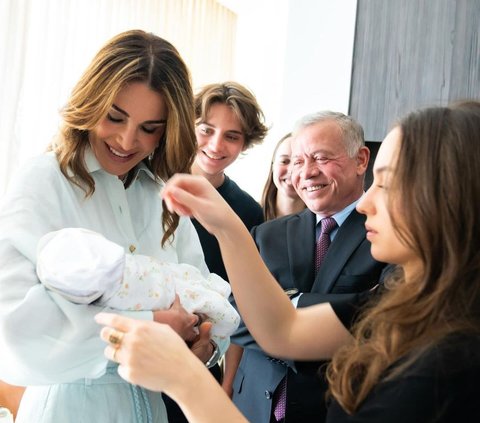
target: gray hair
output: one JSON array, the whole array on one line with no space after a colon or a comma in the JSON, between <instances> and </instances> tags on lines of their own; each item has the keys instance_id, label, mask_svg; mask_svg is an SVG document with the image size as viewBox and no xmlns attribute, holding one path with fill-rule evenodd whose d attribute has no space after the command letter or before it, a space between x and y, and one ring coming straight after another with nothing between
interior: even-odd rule
<instances>
[{"instance_id":1,"label":"gray hair","mask_svg":"<svg viewBox=\"0 0 480 423\"><path fill-rule=\"evenodd\" d=\"M352 158L356 156L361 147L365 146L363 127L355 120L351 117L340 112L326 111L322 111L306 115L299 119L294 126L293 137L297 135L299 131L307 127L321 122L330 121L336 122L340 128L343 135L343 140L345 148L349 157Z\"/></svg>"}]
</instances>

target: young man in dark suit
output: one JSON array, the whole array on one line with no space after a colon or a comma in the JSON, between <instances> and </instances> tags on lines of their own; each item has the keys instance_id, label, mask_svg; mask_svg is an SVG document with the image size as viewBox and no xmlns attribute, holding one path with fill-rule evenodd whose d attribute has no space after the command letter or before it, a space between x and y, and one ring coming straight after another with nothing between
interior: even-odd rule
<instances>
[{"instance_id":1,"label":"young man in dark suit","mask_svg":"<svg viewBox=\"0 0 480 423\"><path fill-rule=\"evenodd\" d=\"M291 178L293 186L308 208L300 213L269 221L252 229L252 234L262 257L270 271L298 308L326 301L326 295L350 294L370 289L377 284L385 264L375 261L370 254L370 244L365 237L364 216L356 212L355 206L364 192L364 178L369 158L369 151L364 143L363 130L357 122L342 113L330 112L322 112L306 116L297 123L292 144ZM233 400L247 418L256 423L286 422L299 423L321 422L325 419L326 407L325 397L326 385L320 362L291 362L278 357L270 357L260 349L245 328L241 327L231 341L244 347L244 353L235 378ZM320 236L327 243L316 252L316 244ZM331 222L328 234L320 234L326 221ZM282 402L286 411L278 411ZM287 395L281 399L282 391Z\"/></svg>"}]
</instances>

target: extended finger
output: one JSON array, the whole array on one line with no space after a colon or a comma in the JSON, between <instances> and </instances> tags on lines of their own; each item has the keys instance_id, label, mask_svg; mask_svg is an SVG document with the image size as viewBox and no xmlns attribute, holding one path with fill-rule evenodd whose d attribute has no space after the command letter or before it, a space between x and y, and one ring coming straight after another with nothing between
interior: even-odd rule
<instances>
[{"instance_id":1,"label":"extended finger","mask_svg":"<svg viewBox=\"0 0 480 423\"><path fill-rule=\"evenodd\" d=\"M172 196L171 191L162 193L163 200L164 200L167 207L170 212L174 212L178 214L178 215L187 216L192 216L193 213L191 209L178 202L175 198L173 194Z\"/></svg>"},{"instance_id":2,"label":"extended finger","mask_svg":"<svg viewBox=\"0 0 480 423\"><path fill-rule=\"evenodd\" d=\"M191 208L192 205L195 205L198 200L196 196L185 190L176 186L172 186L169 192L170 197L176 202L180 205L185 208Z\"/></svg>"},{"instance_id":3,"label":"extended finger","mask_svg":"<svg viewBox=\"0 0 480 423\"><path fill-rule=\"evenodd\" d=\"M131 319L127 317L116 314L111 313L107 313L101 312L103 313L98 313L95 317L95 321L100 324L106 326L116 329L122 332L128 332L132 327L135 321L135 320Z\"/></svg>"},{"instance_id":4,"label":"extended finger","mask_svg":"<svg viewBox=\"0 0 480 423\"><path fill-rule=\"evenodd\" d=\"M171 176L165 185L165 188L167 191L173 187L192 192L197 191L201 188L203 183L208 182L205 177L198 175L194 175L186 173L177 173Z\"/></svg>"},{"instance_id":5,"label":"extended finger","mask_svg":"<svg viewBox=\"0 0 480 423\"><path fill-rule=\"evenodd\" d=\"M107 359L116 363L120 363L120 356L119 358L120 353L120 349L118 348L116 348L110 345L108 345L104 350L104 354Z\"/></svg>"},{"instance_id":6,"label":"extended finger","mask_svg":"<svg viewBox=\"0 0 480 423\"><path fill-rule=\"evenodd\" d=\"M125 335L125 333L117 330L110 327L103 327L100 334L102 339L106 341L111 344L114 348L119 348L122 342Z\"/></svg>"},{"instance_id":7,"label":"extended finger","mask_svg":"<svg viewBox=\"0 0 480 423\"><path fill-rule=\"evenodd\" d=\"M201 323L199 327L199 338L210 339L211 335L210 333L213 325L212 322L208 321L204 321L206 322Z\"/></svg>"},{"instance_id":8,"label":"extended finger","mask_svg":"<svg viewBox=\"0 0 480 423\"><path fill-rule=\"evenodd\" d=\"M191 216L194 215L195 206L198 204L199 200L197 196L191 193L187 190L182 188L177 185L167 185L162 194L163 198L166 203L168 208L172 211L174 211L179 214ZM187 189L193 188L193 186L187 186Z\"/></svg>"}]
</instances>

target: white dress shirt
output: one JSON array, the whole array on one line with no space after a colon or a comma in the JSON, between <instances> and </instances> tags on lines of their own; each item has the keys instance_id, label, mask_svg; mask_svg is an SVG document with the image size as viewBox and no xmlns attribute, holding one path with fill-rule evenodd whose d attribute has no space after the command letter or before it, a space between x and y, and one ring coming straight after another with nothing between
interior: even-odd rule
<instances>
[{"instance_id":1,"label":"white dress shirt","mask_svg":"<svg viewBox=\"0 0 480 423\"><path fill-rule=\"evenodd\" d=\"M72 381L81 378L98 378L106 372L107 360L102 353L106 345L99 337L100 327L94 322L94 315L103 310L112 311L108 308L69 302L60 295L49 291L39 282L35 270L37 260L36 249L40 238L47 233L67 227L81 227L98 232L125 249L173 263L187 263L197 268L206 276L208 271L197 234L189 218L181 218L173 240L162 247L162 203L159 193L163 186L142 163L138 166L137 173L131 185L126 190L119 178L104 171L89 148L85 155L86 166L95 183L95 193L86 199L84 191L65 178L53 153L44 154L29 161L13 181L0 207L0 379L16 385L52 384ZM152 311L124 311L120 313L138 319L153 320ZM222 352L229 345L226 341L221 347Z\"/></svg>"}]
</instances>

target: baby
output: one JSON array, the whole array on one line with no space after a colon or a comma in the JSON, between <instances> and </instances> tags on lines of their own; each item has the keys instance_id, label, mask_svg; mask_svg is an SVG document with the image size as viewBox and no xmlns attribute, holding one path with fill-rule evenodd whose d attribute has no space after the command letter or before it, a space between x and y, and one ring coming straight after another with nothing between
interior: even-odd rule
<instances>
[{"instance_id":1,"label":"baby","mask_svg":"<svg viewBox=\"0 0 480 423\"><path fill-rule=\"evenodd\" d=\"M231 292L229 284L213 272L206 278L193 265L165 262L148 256L127 254L121 246L108 240L99 233L79 228L67 228L54 232L48 233L39 240L37 255L37 273L40 280L49 290L56 292L74 303L85 304L93 303L121 310L156 310L169 308L178 294L182 305L188 312L203 315L213 324L211 332L212 336L222 339L230 336L238 327L240 319L238 314L228 301Z\"/></svg>"}]
</instances>

